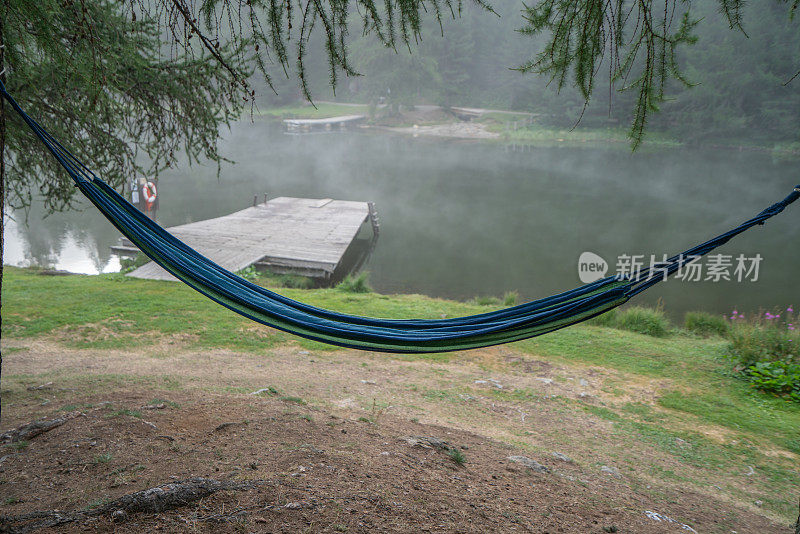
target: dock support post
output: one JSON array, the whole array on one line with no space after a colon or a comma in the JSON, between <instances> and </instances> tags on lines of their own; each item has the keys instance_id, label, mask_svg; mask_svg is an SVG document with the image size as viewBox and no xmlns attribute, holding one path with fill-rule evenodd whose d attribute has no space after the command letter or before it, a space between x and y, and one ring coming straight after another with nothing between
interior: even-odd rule
<instances>
[{"instance_id":1,"label":"dock support post","mask_svg":"<svg viewBox=\"0 0 800 534\"><path fill-rule=\"evenodd\" d=\"M253 203L253 207L256 207L257 203L258 195L254 195Z\"/></svg>"},{"instance_id":2,"label":"dock support post","mask_svg":"<svg viewBox=\"0 0 800 534\"><path fill-rule=\"evenodd\" d=\"M368 202L368 206L369 216L373 231L374 237L378 238L379 232L379 221L377 213L374 202Z\"/></svg>"}]
</instances>

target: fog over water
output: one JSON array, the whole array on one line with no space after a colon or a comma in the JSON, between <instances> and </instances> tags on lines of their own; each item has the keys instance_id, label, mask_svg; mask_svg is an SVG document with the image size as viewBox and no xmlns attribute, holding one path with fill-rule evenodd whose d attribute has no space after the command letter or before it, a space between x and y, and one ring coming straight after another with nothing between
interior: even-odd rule
<instances>
[{"instance_id":1,"label":"fog over water","mask_svg":"<svg viewBox=\"0 0 800 534\"><path fill-rule=\"evenodd\" d=\"M438 140L356 132L293 136L284 134L275 123L245 121L235 125L223 142L224 153L238 163L224 166L218 179L215 167L187 167L164 173L159 181L160 223L169 226L226 214L252 204L253 195L348 199L376 202L381 224L381 236L367 266L374 289L387 293L419 293L458 299L517 291L523 299L541 297L579 285L578 256L587 250L602 256L614 272L619 254L657 256L676 253L729 229L786 195L798 180L798 164L747 151L670 149L630 151L627 145L608 148L534 148L518 153L499 143ZM793 206L782 215L734 240L718 252L734 257L762 255L758 281L684 282L670 279L636 300L652 305L661 299L672 316L694 309L718 312L754 310L800 303L797 278L800 262L800 208ZM44 264L86 273L119 268L109 249L120 234L89 205L84 211L55 214L43 220L41 209L32 209L26 226L22 213L6 232L6 262L19 265Z\"/></svg>"}]
</instances>

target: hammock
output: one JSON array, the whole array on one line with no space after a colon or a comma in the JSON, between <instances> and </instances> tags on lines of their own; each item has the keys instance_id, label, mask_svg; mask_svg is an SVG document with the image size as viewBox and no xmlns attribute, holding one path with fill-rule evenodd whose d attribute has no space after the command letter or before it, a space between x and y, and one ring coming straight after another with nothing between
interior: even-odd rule
<instances>
[{"instance_id":1,"label":"hammock","mask_svg":"<svg viewBox=\"0 0 800 534\"><path fill-rule=\"evenodd\" d=\"M443 320L392 320L348 315L322 309L287 298L252 283L226 270L180 241L147 217L98 177L26 113L0 83L0 91L9 103L69 174L79 189L115 227L151 259L184 283L216 302L256 322L312 340L364 350L407 353L455 351L507 343L548 333L586 320L615 308L695 260L727 242L732 238L778 214L800 197L800 186L795 187L789 195L733 229L654 266L632 275L611 276L560 294L494 312Z\"/></svg>"}]
</instances>

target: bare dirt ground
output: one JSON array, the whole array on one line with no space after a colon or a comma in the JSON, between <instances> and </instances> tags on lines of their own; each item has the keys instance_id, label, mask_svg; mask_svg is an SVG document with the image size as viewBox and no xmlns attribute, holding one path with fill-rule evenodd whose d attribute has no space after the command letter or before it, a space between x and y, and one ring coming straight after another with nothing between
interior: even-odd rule
<instances>
[{"instance_id":1,"label":"bare dirt ground","mask_svg":"<svg viewBox=\"0 0 800 534\"><path fill-rule=\"evenodd\" d=\"M45 340L5 340L4 376L3 431L34 420L74 414L65 424L0 453L0 531L25 528L19 516L41 510L86 511L79 519L47 529L60 532L416 532L658 533L681 532L757 533L790 532L789 527L734 498L655 477L645 466L656 465L690 477L690 469L654 448L620 436L610 423L570 406L651 399L660 384L642 383L627 386L625 399L607 393L608 387L625 378L605 369L560 366L523 356L508 348L482 350L436 360L343 351L316 351L289 344L260 354L189 350L178 340L165 340L144 351L76 350ZM126 494L194 477L248 483L247 488L222 491L159 513L89 513ZM713 484L747 484L752 478L721 469ZM548 469L540 471L509 460L508 456L526 456ZM707 435L725 439L721 429L705 428Z\"/></svg>"},{"instance_id":2,"label":"bare dirt ground","mask_svg":"<svg viewBox=\"0 0 800 534\"><path fill-rule=\"evenodd\" d=\"M381 116L377 125L366 126L367 128L414 136L427 136L457 139L497 139L501 137L498 133L490 131L484 123L459 120L456 116L441 109L436 106L419 106L412 110L404 109L397 114Z\"/></svg>"},{"instance_id":3,"label":"bare dirt ground","mask_svg":"<svg viewBox=\"0 0 800 534\"><path fill-rule=\"evenodd\" d=\"M384 130L396 133L411 135L415 137L420 136L426 136L441 137L459 139L497 139L501 137L499 133L493 132L488 130L485 124L468 122L453 122L449 123L428 125L416 125L409 127L380 127Z\"/></svg>"}]
</instances>

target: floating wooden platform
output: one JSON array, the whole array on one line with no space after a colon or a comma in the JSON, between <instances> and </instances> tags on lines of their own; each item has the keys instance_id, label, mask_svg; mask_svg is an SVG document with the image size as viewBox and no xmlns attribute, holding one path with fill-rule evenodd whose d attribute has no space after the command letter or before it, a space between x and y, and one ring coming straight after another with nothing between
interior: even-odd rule
<instances>
[{"instance_id":1,"label":"floating wooden platform","mask_svg":"<svg viewBox=\"0 0 800 534\"><path fill-rule=\"evenodd\" d=\"M261 204L224 216L168 228L176 237L226 269L235 272L253 265L266 268L274 272L329 279L334 272L365 221L372 220L373 232L377 232L377 220L371 203L326 199L313 199L286 197L278 197ZM155 263L151 262L127 274L133 277L149 279L177 280ZM136 250L132 243L123 239L120 247L111 247L117 252L123 254Z\"/></svg>"},{"instance_id":2,"label":"floating wooden platform","mask_svg":"<svg viewBox=\"0 0 800 534\"><path fill-rule=\"evenodd\" d=\"M335 128L340 129L344 129L362 122L366 119L366 115L346 115L336 117L317 119L285 119L283 122L289 132L318 131L330 131Z\"/></svg>"}]
</instances>

